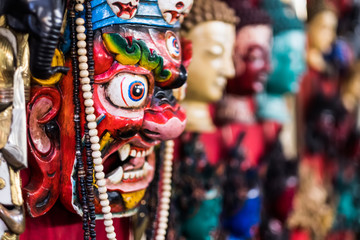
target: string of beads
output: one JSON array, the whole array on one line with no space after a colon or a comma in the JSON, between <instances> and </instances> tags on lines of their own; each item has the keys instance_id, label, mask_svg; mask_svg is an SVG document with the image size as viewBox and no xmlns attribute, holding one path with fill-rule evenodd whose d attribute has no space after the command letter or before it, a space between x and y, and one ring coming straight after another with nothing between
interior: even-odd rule
<instances>
[{"instance_id":1,"label":"string of beads","mask_svg":"<svg viewBox=\"0 0 360 240\"><path fill-rule=\"evenodd\" d=\"M71 38L71 57L73 68L72 67L73 83L73 93L74 115L75 141L75 151L76 165L79 183L80 186L81 202L83 213L83 221L84 239L88 240L90 236L90 233L88 221L88 210L87 195L85 183L85 176L86 176L84 168L81 150L81 134L80 119L80 115L81 107L80 109L79 90L79 69L75 66L78 66L78 61L76 52L77 46L76 48L75 23L75 13L72 8L69 12L70 16Z\"/></svg>"},{"instance_id":2,"label":"string of beads","mask_svg":"<svg viewBox=\"0 0 360 240\"><path fill-rule=\"evenodd\" d=\"M107 234L107 238L110 240L116 240L116 235L113 223L111 209L108 197L105 176L103 171L104 167L103 168L98 134L97 127L94 105L92 89L90 77L93 72L93 62L87 60L92 58L92 42L89 38L87 43L86 41L87 37L84 30L86 30L89 35L89 29L92 34L92 30L89 28L87 30L84 25L86 21L79 16L76 20L77 43L79 60L79 71L82 92L84 100L86 120L87 122L88 134L90 138L91 148L91 156L93 161L95 172L95 177L98 188L100 203L102 207L102 211L104 218L105 230ZM75 10L78 12L84 11L84 0L76 0ZM89 10L87 13L87 28L90 27L89 19ZM85 48L90 45L91 43L91 48ZM87 8L92 8L87 4ZM90 69L88 68L90 63Z\"/></svg>"},{"instance_id":3,"label":"string of beads","mask_svg":"<svg viewBox=\"0 0 360 240\"><path fill-rule=\"evenodd\" d=\"M170 140L165 142L164 160L163 165L162 181L160 201L159 217L156 230L155 240L165 240L166 233L168 225L168 220L170 205L171 190L172 172L173 157L174 147L174 140Z\"/></svg>"}]
</instances>

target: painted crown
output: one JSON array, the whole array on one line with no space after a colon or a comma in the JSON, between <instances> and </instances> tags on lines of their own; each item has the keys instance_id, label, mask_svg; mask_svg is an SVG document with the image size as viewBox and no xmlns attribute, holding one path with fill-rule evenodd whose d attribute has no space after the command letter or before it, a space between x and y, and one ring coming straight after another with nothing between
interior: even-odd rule
<instances>
[{"instance_id":1,"label":"painted crown","mask_svg":"<svg viewBox=\"0 0 360 240\"><path fill-rule=\"evenodd\" d=\"M170 28L180 28L180 23L183 19L190 11L192 6L193 0L119 0L94 0L91 2L92 6L92 12L93 28L94 30L115 24L138 24L147 25Z\"/></svg>"}]
</instances>

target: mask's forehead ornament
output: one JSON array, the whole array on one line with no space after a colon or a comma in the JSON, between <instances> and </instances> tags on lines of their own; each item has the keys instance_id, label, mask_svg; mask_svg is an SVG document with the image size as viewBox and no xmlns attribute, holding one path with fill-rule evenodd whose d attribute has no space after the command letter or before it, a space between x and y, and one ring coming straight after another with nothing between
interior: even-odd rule
<instances>
[{"instance_id":1,"label":"mask's forehead ornament","mask_svg":"<svg viewBox=\"0 0 360 240\"><path fill-rule=\"evenodd\" d=\"M90 3L92 4L93 19L93 28L94 30L115 24L141 24L156 27L162 27L178 29L180 27L180 23L186 14L190 12L193 0L176 1L172 0L136 0L94 0Z\"/></svg>"}]
</instances>

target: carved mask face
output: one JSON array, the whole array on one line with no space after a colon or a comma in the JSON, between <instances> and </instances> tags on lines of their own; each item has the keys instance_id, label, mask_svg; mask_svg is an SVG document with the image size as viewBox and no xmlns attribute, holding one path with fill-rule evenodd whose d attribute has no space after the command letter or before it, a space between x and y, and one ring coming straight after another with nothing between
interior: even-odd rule
<instances>
[{"instance_id":1,"label":"carved mask face","mask_svg":"<svg viewBox=\"0 0 360 240\"><path fill-rule=\"evenodd\" d=\"M185 16L190 12L193 2L193 0L181 0L183 1L175 0L159 0L158 3L159 7L164 18L169 24L173 24L177 22L178 20L182 22Z\"/></svg>"},{"instance_id":2,"label":"carved mask face","mask_svg":"<svg viewBox=\"0 0 360 240\"><path fill-rule=\"evenodd\" d=\"M326 53L330 51L333 43L336 37L337 22L337 18L335 14L331 11L324 11L317 14L311 21L308 26L309 47L314 48L318 50L322 53Z\"/></svg>"},{"instance_id":3,"label":"carved mask face","mask_svg":"<svg viewBox=\"0 0 360 240\"><path fill-rule=\"evenodd\" d=\"M233 64L232 55L235 36L235 26L224 22L216 21L210 21L199 24L190 31L186 37L190 40L192 40L193 48L193 56L192 61L189 66L189 78L187 88L187 94L186 99L193 100L197 100L205 102L214 102L220 100L223 94L223 91L226 85L227 79L233 77L235 72Z\"/></svg>"},{"instance_id":4,"label":"carved mask face","mask_svg":"<svg viewBox=\"0 0 360 240\"><path fill-rule=\"evenodd\" d=\"M138 9L139 1L140 0L107 0L108 5L109 5L112 10L116 15L118 17L122 19L130 19L134 17Z\"/></svg>"},{"instance_id":5,"label":"carved mask face","mask_svg":"<svg viewBox=\"0 0 360 240\"><path fill-rule=\"evenodd\" d=\"M293 30L281 33L274 37L274 45L272 51L272 55L273 71L269 77L267 87L267 92L280 94L289 93L293 93L297 92L300 76L305 70L305 32L298 30Z\"/></svg>"},{"instance_id":6,"label":"carved mask face","mask_svg":"<svg viewBox=\"0 0 360 240\"><path fill-rule=\"evenodd\" d=\"M246 94L251 94L262 91L267 78L267 76L270 71L270 48L272 40L272 32L270 26L266 25L250 25L244 27L237 32L234 57L236 77L228 82L227 92L241 95Z\"/></svg>"},{"instance_id":7,"label":"carved mask face","mask_svg":"<svg viewBox=\"0 0 360 240\"><path fill-rule=\"evenodd\" d=\"M98 120L97 128L104 169L106 185L113 214L120 216L131 215L145 194L146 189L153 178L155 165L155 155L152 148L161 141L175 138L183 131L185 124L185 114L172 95L172 88L181 86L186 80L186 71L181 62L181 50L177 33L163 28L128 25L124 24L111 26L94 32L94 52L95 72L93 89L94 113ZM70 70L60 83L60 87L63 94L58 122L60 129L61 169L61 183L60 198L62 202L68 209L77 211L79 207L78 198L79 189L76 181L74 140L75 136L73 119L74 107L72 98L73 78ZM101 213L101 209L98 192L95 185L95 203L96 213ZM49 97L43 97L44 104L54 105ZM82 126L84 123L84 111L81 112ZM39 115L46 115L46 108ZM55 138L53 144L59 144ZM66 63L70 67L70 60Z\"/></svg>"}]
</instances>

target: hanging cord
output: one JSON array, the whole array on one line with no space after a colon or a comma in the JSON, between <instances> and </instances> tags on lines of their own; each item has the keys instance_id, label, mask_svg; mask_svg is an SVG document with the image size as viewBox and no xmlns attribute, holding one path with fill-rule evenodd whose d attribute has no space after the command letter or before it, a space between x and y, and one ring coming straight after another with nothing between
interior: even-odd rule
<instances>
[{"instance_id":1,"label":"hanging cord","mask_svg":"<svg viewBox=\"0 0 360 240\"><path fill-rule=\"evenodd\" d=\"M83 94L85 110L86 127L88 130L88 139L90 143L92 162L88 159L88 166L94 164L96 184L97 184L102 211L104 218L105 230L107 234L107 238L110 240L116 240L116 235L113 223L111 209L108 197L105 176L103 169L99 140L95 113L93 97L91 82L91 78L93 77L94 70L93 53L92 49L93 45L93 36L91 22L91 7L90 2L87 1L86 6L87 10L86 15L87 22L86 26L88 29L84 28L85 20L79 16L76 20L76 33L77 41L76 45L78 49L79 64L73 64L74 68L78 67L80 71L79 73L80 77L81 87ZM84 5L85 0L76 0L75 10L80 13L80 12L84 11ZM94 215L90 214L90 222L92 227L95 226L95 222ZM86 151L88 156L90 154L90 149ZM91 168L86 172L88 173L92 172ZM87 213L88 211L88 206L85 206ZM94 235L96 231L92 231L92 235ZM88 37L85 33L85 30L87 30ZM87 179L89 185L90 177ZM90 207L91 212L94 207ZM93 199L93 195L89 197Z\"/></svg>"}]
</instances>

